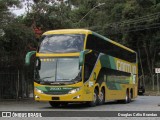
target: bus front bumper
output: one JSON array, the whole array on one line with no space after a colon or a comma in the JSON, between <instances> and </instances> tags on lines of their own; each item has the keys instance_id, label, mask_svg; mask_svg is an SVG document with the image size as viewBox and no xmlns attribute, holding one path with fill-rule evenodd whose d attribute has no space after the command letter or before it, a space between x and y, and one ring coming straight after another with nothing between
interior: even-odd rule
<instances>
[{"instance_id":1,"label":"bus front bumper","mask_svg":"<svg viewBox=\"0 0 160 120\"><path fill-rule=\"evenodd\" d=\"M73 94L69 94L59 95L51 95L40 93L35 92L35 96L34 96L36 101L58 101L73 102L79 102L88 101L92 101L92 95L90 94L82 94L81 92L77 92Z\"/></svg>"}]
</instances>

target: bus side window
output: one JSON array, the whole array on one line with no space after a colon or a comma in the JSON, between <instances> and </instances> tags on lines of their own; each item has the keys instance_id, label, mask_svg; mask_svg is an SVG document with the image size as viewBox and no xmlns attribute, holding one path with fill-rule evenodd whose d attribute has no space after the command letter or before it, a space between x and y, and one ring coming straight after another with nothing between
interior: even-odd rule
<instances>
[{"instance_id":1,"label":"bus side window","mask_svg":"<svg viewBox=\"0 0 160 120\"><path fill-rule=\"evenodd\" d=\"M89 79L90 73L88 65L85 64L84 71L84 81L87 81Z\"/></svg>"},{"instance_id":2,"label":"bus side window","mask_svg":"<svg viewBox=\"0 0 160 120\"><path fill-rule=\"evenodd\" d=\"M96 63L97 59L99 55L100 54L94 51L90 52L92 53L86 54L85 58L84 71L84 82L88 80L91 74Z\"/></svg>"}]
</instances>

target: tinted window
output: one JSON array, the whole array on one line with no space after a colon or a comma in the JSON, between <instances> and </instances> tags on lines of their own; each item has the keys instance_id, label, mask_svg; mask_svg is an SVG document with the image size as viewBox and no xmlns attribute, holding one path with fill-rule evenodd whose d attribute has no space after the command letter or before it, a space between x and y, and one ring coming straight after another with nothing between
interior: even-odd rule
<instances>
[{"instance_id":1,"label":"tinted window","mask_svg":"<svg viewBox=\"0 0 160 120\"><path fill-rule=\"evenodd\" d=\"M86 49L91 49L99 52L104 53L117 58L125 60L131 62L136 62L136 54L128 51L111 43L103 39L93 35L88 35L86 46Z\"/></svg>"},{"instance_id":2,"label":"tinted window","mask_svg":"<svg viewBox=\"0 0 160 120\"><path fill-rule=\"evenodd\" d=\"M84 72L84 82L88 80L96 63L97 59L99 55L99 53L94 51L92 51L92 52L85 55L85 59Z\"/></svg>"}]
</instances>

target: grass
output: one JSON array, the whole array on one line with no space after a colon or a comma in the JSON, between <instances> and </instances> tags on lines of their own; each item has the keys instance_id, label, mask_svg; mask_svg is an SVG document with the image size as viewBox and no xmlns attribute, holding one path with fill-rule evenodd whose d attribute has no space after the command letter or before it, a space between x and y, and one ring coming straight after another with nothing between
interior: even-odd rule
<instances>
[{"instance_id":1,"label":"grass","mask_svg":"<svg viewBox=\"0 0 160 120\"><path fill-rule=\"evenodd\" d=\"M145 87L145 91L144 95L149 96L160 96L160 91L158 92L156 84L154 87L155 87L153 91L152 89L152 85L146 85Z\"/></svg>"},{"instance_id":2,"label":"grass","mask_svg":"<svg viewBox=\"0 0 160 120\"><path fill-rule=\"evenodd\" d=\"M149 96L160 96L160 91L159 93L156 91L146 90L146 93L145 91L144 95Z\"/></svg>"}]
</instances>

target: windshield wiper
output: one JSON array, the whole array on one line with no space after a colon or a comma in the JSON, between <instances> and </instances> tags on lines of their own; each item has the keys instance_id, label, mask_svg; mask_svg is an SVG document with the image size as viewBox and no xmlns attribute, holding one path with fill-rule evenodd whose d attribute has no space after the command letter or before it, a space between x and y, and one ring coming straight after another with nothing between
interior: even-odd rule
<instances>
[{"instance_id":1,"label":"windshield wiper","mask_svg":"<svg viewBox=\"0 0 160 120\"><path fill-rule=\"evenodd\" d=\"M79 81L55 81L57 82L52 82L49 84L54 85L66 85L76 83ZM67 80L68 80L68 79L67 78Z\"/></svg>"},{"instance_id":2,"label":"windshield wiper","mask_svg":"<svg viewBox=\"0 0 160 120\"><path fill-rule=\"evenodd\" d=\"M53 82L49 83L52 85L65 85L65 83Z\"/></svg>"},{"instance_id":3,"label":"windshield wiper","mask_svg":"<svg viewBox=\"0 0 160 120\"><path fill-rule=\"evenodd\" d=\"M39 78L41 79L39 80L43 80L44 82L44 79L51 78L55 76L50 76L48 77Z\"/></svg>"},{"instance_id":4,"label":"windshield wiper","mask_svg":"<svg viewBox=\"0 0 160 120\"><path fill-rule=\"evenodd\" d=\"M56 79L59 80L63 80L61 81L66 80L70 80L68 79Z\"/></svg>"},{"instance_id":5,"label":"windshield wiper","mask_svg":"<svg viewBox=\"0 0 160 120\"><path fill-rule=\"evenodd\" d=\"M71 80L71 82L75 82L76 83L81 81L82 80L81 77L77 76L77 77Z\"/></svg>"}]
</instances>

